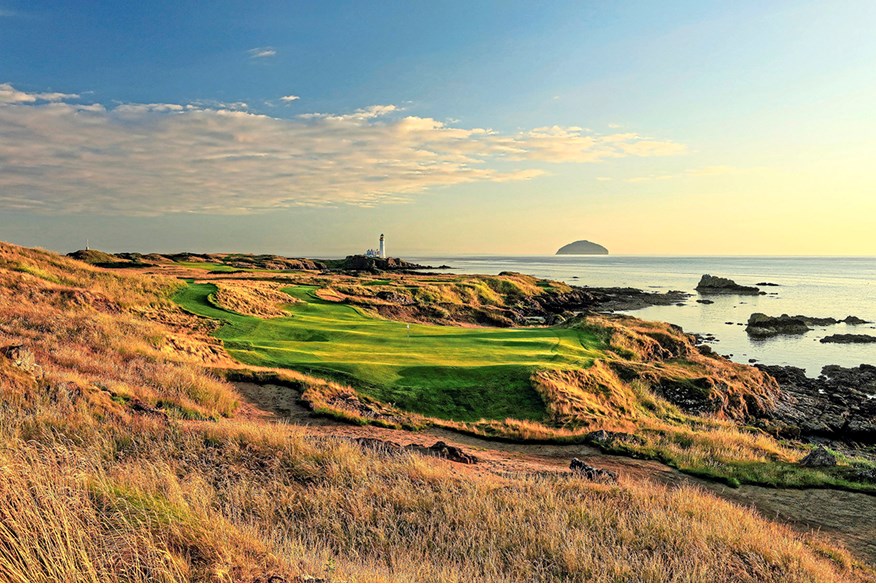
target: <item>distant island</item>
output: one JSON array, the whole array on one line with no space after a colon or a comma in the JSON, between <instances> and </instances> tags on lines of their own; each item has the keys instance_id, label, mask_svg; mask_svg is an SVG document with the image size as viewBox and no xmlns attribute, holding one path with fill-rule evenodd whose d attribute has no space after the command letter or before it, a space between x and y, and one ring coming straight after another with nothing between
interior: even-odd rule
<instances>
[{"instance_id":1,"label":"distant island","mask_svg":"<svg viewBox=\"0 0 876 584\"><path fill-rule=\"evenodd\" d=\"M560 248L556 253L556 255L606 255L610 252L606 248L601 245L585 240L580 240L568 244Z\"/></svg>"}]
</instances>

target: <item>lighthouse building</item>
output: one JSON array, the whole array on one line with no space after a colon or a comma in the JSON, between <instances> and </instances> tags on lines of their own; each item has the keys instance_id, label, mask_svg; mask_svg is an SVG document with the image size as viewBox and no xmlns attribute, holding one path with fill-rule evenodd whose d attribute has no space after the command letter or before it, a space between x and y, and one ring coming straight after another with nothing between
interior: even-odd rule
<instances>
[{"instance_id":1,"label":"lighthouse building","mask_svg":"<svg viewBox=\"0 0 876 584\"><path fill-rule=\"evenodd\" d=\"M367 249L364 255L367 257L378 258L386 258L385 243L385 239L384 234L381 234L379 240L379 245L378 249Z\"/></svg>"}]
</instances>

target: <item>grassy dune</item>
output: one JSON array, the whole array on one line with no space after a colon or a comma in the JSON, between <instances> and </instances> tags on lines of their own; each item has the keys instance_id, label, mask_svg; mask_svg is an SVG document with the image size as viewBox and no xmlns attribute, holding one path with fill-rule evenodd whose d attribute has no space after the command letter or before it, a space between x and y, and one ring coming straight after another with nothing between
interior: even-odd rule
<instances>
[{"instance_id":1,"label":"grassy dune","mask_svg":"<svg viewBox=\"0 0 876 584\"><path fill-rule=\"evenodd\" d=\"M354 380L367 393L404 409L432 416L463 421L510 418L539 420L545 418L545 405L529 381L534 370L587 367L599 356L604 345L592 332L568 328L535 328L521 329L469 328L403 323L370 316L351 306L319 299L312 286L296 286L284 290L301 302L287 306L288 317L261 319L224 310L210 299L217 289L214 284L192 284L175 295L175 300L192 313L221 320L224 324L216 333L233 356L245 363L262 366L287 367Z\"/></svg>"}]
</instances>

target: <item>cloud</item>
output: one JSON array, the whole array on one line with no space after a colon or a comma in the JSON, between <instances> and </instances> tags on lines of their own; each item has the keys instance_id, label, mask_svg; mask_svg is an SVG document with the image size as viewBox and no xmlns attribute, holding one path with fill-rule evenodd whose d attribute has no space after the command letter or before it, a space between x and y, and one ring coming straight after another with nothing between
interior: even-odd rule
<instances>
[{"instance_id":1,"label":"cloud","mask_svg":"<svg viewBox=\"0 0 876 584\"><path fill-rule=\"evenodd\" d=\"M279 99L284 102L289 103L296 101L300 99L300 97L296 95L288 95L280 97L282 98Z\"/></svg>"},{"instance_id":2,"label":"cloud","mask_svg":"<svg viewBox=\"0 0 876 584\"><path fill-rule=\"evenodd\" d=\"M391 105L374 105L355 110L353 113L343 114L309 113L299 115L299 119L318 119L343 122L352 121L361 121L368 120L384 116L400 110L399 106Z\"/></svg>"},{"instance_id":3,"label":"cloud","mask_svg":"<svg viewBox=\"0 0 876 584\"><path fill-rule=\"evenodd\" d=\"M0 104L15 104L32 103L44 101L54 102L80 98L79 94L53 93L28 93L15 89L10 83L4 83L0 85Z\"/></svg>"},{"instance_id":4,"label":"cloud","mask_svg":"<svg viewBox=\"0 0 876 584\"><path fill-rule=\"evenodd\" d=\"M276 49L269 47L257 47L259 48L254 48L247 51L250 58L257 59L268 58L273 57L277 55Z\"/></svg>"},{"instance_id":5,"label":"cloud","mask_svg":"<svg viewBox=\"0 0 876 584\"><path fill-rule=\"evenodd\" d=\"M249 213L298 206L354 205L369 206L407 200L429 189L475 182L529 181L545 173L546 163L581 164L622 157L676 154L684 149L680 144L631 134L595 135L581 128L550 126L506 135L486 128L459 128L428 117L406 115L395 105L373 105L349 113L304 115L288 120L219 105L189 104L78 104L24 92L3 84L0 113L0 209L47 213L85 213L147 215L174 213Z\"/></svg>"}]
</instances>

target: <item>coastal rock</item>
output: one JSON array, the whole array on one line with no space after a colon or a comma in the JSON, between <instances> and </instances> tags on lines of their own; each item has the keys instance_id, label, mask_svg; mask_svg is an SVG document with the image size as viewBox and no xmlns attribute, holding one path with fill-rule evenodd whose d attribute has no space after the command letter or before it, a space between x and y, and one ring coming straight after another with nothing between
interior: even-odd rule
<instances>
[{"instance_id":1,"label":"coastal rock","mask_svg":"<svg viewBox=\"0 0 876 584\"><path fill-rule=\"evenodd\" d=\"M342 262L340 268L345 271L366 272L377 273L385 271L409 270L432 269L428 266L423 266L396 258L388 258L370 257L362 255L352 255L345 258Z\"/></svg>"},{"instance_id":2,"label":"coastal rock","mask_svg":"<svg viewBox=\"0 0 876 584\"><path fill-rule=\"evenodd\" d=\"M696 301L697 303L706 304L714 304L714 302L713 300L705 299L697 299Z\"/></svg>"},{"instance_id":3,"label":"coastal rock","mask_svg":"<svg viewBox=\"0 0 876 584\"><path fill-rule=\"evenodd\" d=\"M828 451L823 446L819 445L801 460L800 459L799 465L807 467L829 467L836 466L837 460L835 456Z\"/></svg>"},{"instance_id":4,"label":"coastal rock","mask_svg":"<svg viewBox=\"0 0 876 584\"><path fill-rule=\"evenodd\" d=\"M848 368L832 365L824 367L819 378L808 378L803 369L795 367L758 364L754 366L768 374L777 381L781 389L775 407L761 416L776 433L792 437L803 436L814 436L872 444L876 443L876 398L870 397L876 394L876 366L863 364L857 367Z\"/></svg>"},{"instance_id":5,"label":"coastal rock","mask_svg":"<svg viewBox=\"0 0 876 584\"><path fill-rule=\"evenodd\" d=\"M556 255L606 255L610 252L604 246L585 240L579 240L563 246L556 253Z\"/></svg>"},{"instance_id":6,"label":"coastal rock","mask_svg":"<svg viewBox=\"0 0 876 584\"><path fill-rule=\"evenodd\" d=\"M861 334L833 334L820 339L820 343L860 344L867 343L876 343L876 336Z\"/></svg>"},{"instance_id":7,"label":"coastal rock","mask_svg":"<svg viewBox=\"0 0 876 584\"><path fill-rule=\"evenodd\" d=\"M623 310L633 310L650 306L666 306L673 305L689 297L688 293L674 290L664 293L649 292L633 288L602 288L574 287L571 291L563 293L547 293L521 299L513 308L518 322L522 324L529 318L536 316L546 317L546 324L553 324L550 315L562 315L565 320L571 313L582 312L609 312Z\"/></svg>"},{"instance_id":8,"label":"coastal rock","mask_svg":"<svg viewBox=\"0 0 876 584\"><path fill-rule=\"evenodd\" d=\"M739 285L731 279L705 274L701 278L695 289L699 292L703 293L720 294L732 294L755 295L760 294L760 290L756 287Z\"/></svg>"},{"instance_id":9,"label":"coastal rock","mask_svg":"<svg viewBox=\"0 0 876 584\"><path fill-rule=\"evenodd\" d=\"M792 317L786 314L776 317L772 317L762 313L753 313L749 318L745 330L750 336L761 337L769 337L784 334L788 335L795 334L802 334L811 330L804 320L798 317Z\"/></svg>"},{"instance_id":10,"label":"coastal rock","mask_svg":"<svg viewBox=\"0 0 876 584\"><path fill-rule=\"evenodd\" d=\"M872 324L872 322L865 320L853 315L849 315L844 319L840 321L850 325Z\"/></svg>"},{"instance_id":11,"label":"coastal rock","mask_svg":"<svg viewBox=\"0 0 876 584\"><path fill-rule=\"evenodd\" d=\"M592 481L615 483L618 477L615 472L604 469L597 468L589 465L585 462L577 458L573 458L570 464L570 470Z\"/></svg>"}]
</instances>

